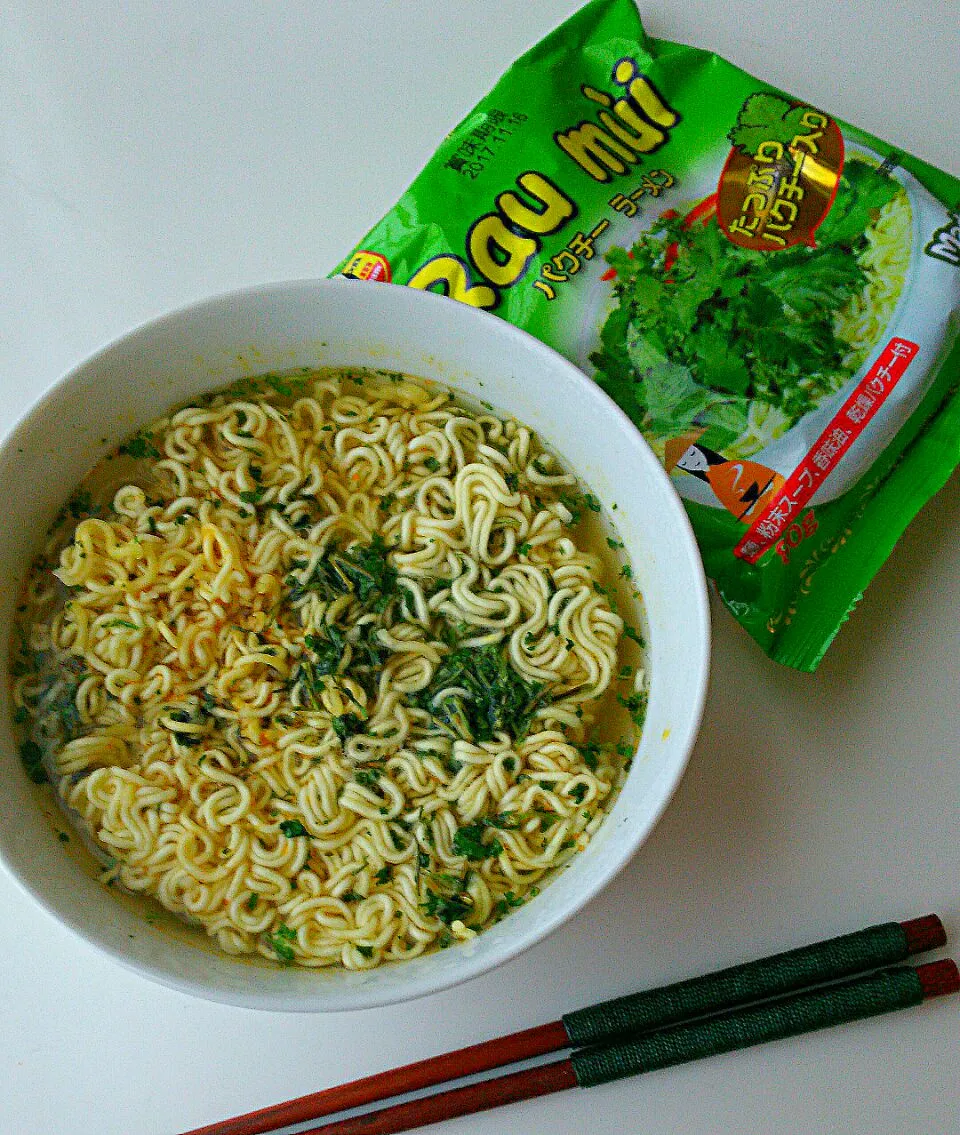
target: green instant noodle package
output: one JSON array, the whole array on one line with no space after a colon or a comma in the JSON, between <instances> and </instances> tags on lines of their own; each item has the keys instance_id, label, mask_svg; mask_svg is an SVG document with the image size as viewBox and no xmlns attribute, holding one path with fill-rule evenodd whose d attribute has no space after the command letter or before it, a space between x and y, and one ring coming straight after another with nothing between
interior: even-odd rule
<instances>
[{"instance_id":1,"label":"green instant noodle package","mask_svg":"<svg viewBox=\"0 0 960 1135\"><path fill-rule=\"evenodd\" d=\"M664 464L693 521L707 572L728 608L771 657L811 671L908 523L960 461L960 181L763 82L708 52L647 37L633 0L594 0L515 62L490 94L453 130L401 200L335 270L346 277L389 281L440 293L499 315L534 334L582 367L630 416Z\"/></svg>"}]
</instances>

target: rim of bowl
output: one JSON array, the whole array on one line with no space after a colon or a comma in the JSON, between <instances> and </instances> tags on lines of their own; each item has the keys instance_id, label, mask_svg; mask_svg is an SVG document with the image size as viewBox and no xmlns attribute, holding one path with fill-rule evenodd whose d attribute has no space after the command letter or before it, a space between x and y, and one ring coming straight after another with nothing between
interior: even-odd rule
<instances>
[{"instance_id":1,"label":"rim of bowl","mask_svg":"<svg viewBox=\"0 0 960 1135\"><path fill-rule=\"evenodd\" d=\"M209 982L175 973L146 959L134 958L94 934L82 921L64 912L10 864L0 842L0 862L9 878L49 915L97 951L135 973L165 987L208 1000L253 1009L302 1012L348 1011L400 1003L445 990L488 973L532 948L582 911L626 866L652 832L669 805L686 770L702 723L709 681L711 626L706 577L690 519L664 468L627 414L583 371L546 343L494 314L437 294L388 283L305 277L250 285L202 297L142 320L82 358L46 388L23 411L0 438L0 451L6 449L22 425L61 389L78 380L91 367L145 333L178 323L182 318L239 301L254 301L270 294L325 291L359 287L363 294L383 296L385 303L437 311L439 303L447 305L447 318L479 322L493 338L516 341L546 357L557 378L575 387L604 415L618 420L640 466L676 499L676 526L683 535L684 559L695 587L684 621L693 628L697 653L688 659L693 680L690 707L681 727L672 730L678 754L663 781L658 800L643 824L629 832L614 860L586 884L563 908L551 911L545 907L543 919L489 958L462 958L462 965L449 975L417 974L407 984L377 990L377 986L336 989L318 980L315 1000L308 1001L301 991L236 990L213 988ZM250 975L260 972L256 966L249 967Z\"/></svg>"}]
</instances>

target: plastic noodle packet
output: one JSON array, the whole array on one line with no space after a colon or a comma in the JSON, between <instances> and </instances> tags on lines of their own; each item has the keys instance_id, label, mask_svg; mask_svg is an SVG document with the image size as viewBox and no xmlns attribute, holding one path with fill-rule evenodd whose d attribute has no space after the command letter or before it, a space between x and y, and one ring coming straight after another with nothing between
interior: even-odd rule
<instances>
[{"instance_id":1,"label":"plastic noodle packet","mask_svg":"<svg viewBox=\"0 0 960 1135\"><path fill-rule=\"evenodd\" d=\"M333 273L430 290L493 312L537 336L583 368L628 414L663 462L688 510L708 573L729 610L773 659L811 671L912 517L944 483L960 459L960 346L960 180L750 76L712 53L647 37L633 0L593 0L519 59L445 140L408 192Z\"/></svg>"}]
</instances>

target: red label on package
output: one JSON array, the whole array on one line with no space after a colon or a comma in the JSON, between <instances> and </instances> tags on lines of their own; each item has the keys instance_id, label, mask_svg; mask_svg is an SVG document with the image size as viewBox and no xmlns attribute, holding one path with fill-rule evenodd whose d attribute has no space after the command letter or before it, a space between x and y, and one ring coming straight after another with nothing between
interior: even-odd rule
<instances>
[{"instance_id":1,"label":"red label on package","mask_svg":"<svg viewBox=\"0 0 960 1135\"><path fill-rule=\"evenodd\" d=\"M734 549L734 555L752 564L776 543L793 522L879 410L918 352L918 344L895 336L886 346L877 360L853 391L763 513L749 529Z\"/></svg>"}]
</instances>

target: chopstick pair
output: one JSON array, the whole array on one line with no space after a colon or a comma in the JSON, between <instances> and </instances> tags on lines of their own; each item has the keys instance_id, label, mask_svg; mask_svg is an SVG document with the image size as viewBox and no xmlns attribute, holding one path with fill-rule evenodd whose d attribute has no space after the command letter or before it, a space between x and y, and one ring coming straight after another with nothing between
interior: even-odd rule
<instances>
[{"instance_id":1,"label":"chopstick pair","mask_svg":"<svg viewBox=\"0 0 960 1135\"><path fill-rule=\"evenodd\" d=\"M689 980L619 998L569 1013L556 1021L357 1080L186 1133L190 1135L259 1135L532 1058L571 1048L576 1050L562 1059L311 1128L300 1135L386 1135L574 1087L585 1087L913 1005L930 997L960 991L960 972L950 959L913 968L895 965L910 956L945 945L946 935L939 917L932 915L900 923L890 922Z\"/></svg>"}]
</instances>

